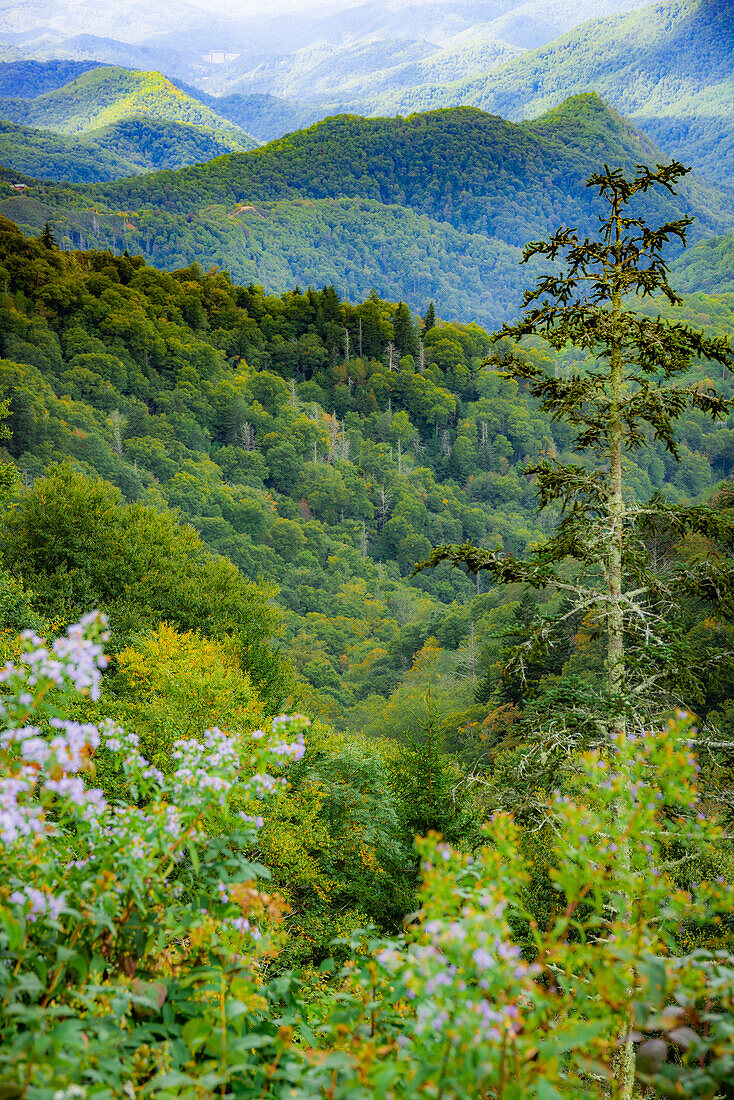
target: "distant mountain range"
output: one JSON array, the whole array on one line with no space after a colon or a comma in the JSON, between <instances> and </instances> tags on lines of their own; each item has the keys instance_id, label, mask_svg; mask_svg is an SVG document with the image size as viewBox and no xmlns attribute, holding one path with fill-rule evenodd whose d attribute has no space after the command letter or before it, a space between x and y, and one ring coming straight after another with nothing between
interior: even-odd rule
<instances>
[{"instance_id":1,"label":"distant mountain range","mask_svg":"<svg viewBox=\"0 0 734 1100\"><path fill-rule=\"evenodd\" d=\"M642 9L638 0L527 0L394 0L284 18L273 7L248 22L217 19L193 3L125 4L123 14L134 16L122 40L121 7L108 0L57 0L50 8L31 0L22 7L0 0L8 60L0 66L0 171L0 212L35 233L49 220L64 247L126 247L169 269L197 262L229 269L239 282L256 281L275 291L333 281L345 297L362 298L374 286L385 299L404 298L417 309L434 297L445 317L469 315L490 326L513 314L529 272L517 266L522 244L565 222L592 229L596 213L584 180L603 162L630 168L679 156L717 181L690 177L676 202L650 201L652 217L695 215L694 240L716 235L676 262L676 273L685 289L715 289L717 277L734 290L734 193L721 184L734 184L734 0L660 0ZM128 65L168 59L174 77L108 63L124 56ZM42 55L63 40L59 58L18 60L17 53ZM74 48L65 36L75 12ZM11 182L29 182L28 192L11 191ZM605 18L574 26L589 14ZM121 38L89 36L91 29Z\"/></svg>"},{"instance_id":2,"label":"distant mountain range","mask_svg":"<svg viewBox=\"0 0 734 1100\"><path fill-rule=\"evenodd\" d=\"M162 168L174 168L206 161L229 152L252 150L259 142L233 121L217 114L206 104L188 94L159 73L132 71L117 67L97 66L80 68L65 62L0 64L0 90L7 93L0 98L0 118L8 120L0 125L0 164L35 177L79 183L106 180Z\"/></svg>"},{"instance_id":3,"label":"distant mountain range","mask_svg":"<svg viewBox=\"0 0 734 1100\"><path fill-rule=\"evenodd\" d=\"M508 62L481 76L385 94L362 101L358 108L368 114L394 114L468 103L512 119L531 118L572 94L593 90L652 136L663 148L716 179L734 186L734 0L660 0L640 10L579 26L552 43Z\"/></svg>"},{"instance_id":4,"label":"distant mountain range","mask_svg":"<svg viewBox=\"0 0 734 1100\"><path fill-rule=\"evenodd\" d=\"M232 154L203 165L69 190L39 185L0 201L0 213L35 233L48 221L65 247L103 246L140 252L159 267L174 268L196 262L229 270L239 283L258 282L272 291L333 282L345 297L357 299L374 287L383 298L401 298L421 310L433 298L444 317L468 316L491 326L516 313L521 291L535 269L518 268L521 245L566 221L588 230L594 225L599 204L584 182L603 161L628 168L665 159L660 150L593 94L575 97L535 121L515 124L471 108L448 109L400 119L333 118L244 154ZM686 184L677 200L650 198L649 215L665 219L687 213L697 216L696 237L725 232L734 226L734 201L727 195L694 180Z\"/></svg>"},{"instance_id":5,"label":"distant mountain range","mask_svg":"<svg viewBox=\"0 0 734 1100\"><path fill-rule=\"evenodd\" d=\"M643 0L384 0L378 4L361 0L331 5L314 4L287 11L277 2L239 12L236 5L217 6L166 0L151 4L130 0L123 5L111 0L0 0L0 40L7 60L22 58L93 60L145 70L155 69L215 93L243 92L321 98L332 104L351 96L480 73L510 54L543 45L577 24L595 16L605 16L642 6Z\"/></svg>"},{"instance_id":6,"label":"distant mountain range","mask_svg":"<svg viewBox=\"0 0 734 1100\"><path fill-rule=\"evenodd\" d=\"M516 121L535 117L572 95L594 90L665 149L721 182L734 186L734 0L663 0L641 7L641 0L587 0L583 3L541 0L520 4L507 0L402 0L286 19L275 12L240 22L205 17L195 4L159 4L155 11L133 5L132 42L75 34L72 40L58 39L70 17L70 0L58 0L50 26L33 0L22 7L0 2L8 17L6 35L18 40L4 52L33 54L40 26L50 38L44 50L80 60L10 62L0 66L0 117L17 124L69 133L93 130L129 117L148 116L205 128L208 139L191 151L192 135L182 142L181 156L133 158L131 170L182 165L296 130L329 116L346 112L370 116L402 115L448 106L471 105ZM74 5L75 27L121 28L115 5L94 6L80 0ZM110 162L101 166L98 179L109 178ZM194 38L180 29L198 27ZM147 71L129 72L129 68L144 64ZM172 31L170 13L179 21Z\"/></svg>"}]
</instances>

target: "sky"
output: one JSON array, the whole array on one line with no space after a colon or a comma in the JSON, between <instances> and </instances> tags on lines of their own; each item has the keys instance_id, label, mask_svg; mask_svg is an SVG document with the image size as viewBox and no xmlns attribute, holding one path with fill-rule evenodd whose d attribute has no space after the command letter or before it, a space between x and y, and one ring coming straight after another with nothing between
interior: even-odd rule
<instances>
[{"instance_id":1,"label":"sky","mask_svg":"<svg viewBox=\"0 0 734 1100\"><path fill-rule=\"evenodd\" d=\"M265 3L261 0L201 0L188 0L195 6L224 15L234 16L239 15L246 16L263 15L266 10L268 14L278 14L292 12L314 14L353 7L359 0L269 0Z\"/></svg>"}]
</instances>

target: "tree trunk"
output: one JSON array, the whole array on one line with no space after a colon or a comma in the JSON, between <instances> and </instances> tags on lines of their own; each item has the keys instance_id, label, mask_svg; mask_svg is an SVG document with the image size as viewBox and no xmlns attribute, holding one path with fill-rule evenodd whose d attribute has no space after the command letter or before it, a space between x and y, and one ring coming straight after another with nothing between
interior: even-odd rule
<instances>
[{"instance_id":1,"label":"tree trunk","mask_svg":"<svg viewBox=\"0 0 734 1100\"><path fill-rule=\"evenodd\" d=\"M609 544L607 574L607 593L609 601L607 663L607 682L610 698L619 703L625 687L624 651L624 611L622 599L623 575L624 508L622 463L623 455L623 426L621 412L623 393L623 356L621 336L622 300L620 259L622 228L618 209L615 220L616 261L613 269L612 324L612 338L610 361L609 422L610 464L609 500ZM632 1041L625 1035L622 1040L615 1070L617 1094L621 1100L631 1100L634 1088L635 1068L635 1055ZM613 807L613 826L617 834L620 870L626 875L630 867L630 852L626 826L626 807L618 800ZM616 712L610 725L610 741L620 749L623 769L627 766L624 745L626 739L626 725L624 715ZM621 890L628 917L631 912L631 898ZM630 974L630 988L634 987L634 975ZM628 1020L627 1033L632 1029Z\"/></svg>"}]
</instances>

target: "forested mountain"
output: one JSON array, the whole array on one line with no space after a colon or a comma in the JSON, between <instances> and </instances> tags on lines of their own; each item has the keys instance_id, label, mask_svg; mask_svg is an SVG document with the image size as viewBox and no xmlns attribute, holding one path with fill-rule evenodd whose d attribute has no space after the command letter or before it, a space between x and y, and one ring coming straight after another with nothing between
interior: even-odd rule
<instances>
[{"instance_id":1,"label":"forested mountain","mask_svg":"<svg viewBox=\"0 0 734 1100\"><path fill-rule=\"evenodd\" d=\"M479 77L388 96L370 104L370 113L401 113L457 104L471 104L511 119L529 118L577 92L594 90L674 155L718 180L734 183L734 132L734 80L731 61L734 48L734 10L728 0L658 0L640 10L584 24L555 41Z\"/></svg>"},{"instance_id":2,"label":"forested mountain","mask_svg":"<svg viewBox=\"0 0 734 1100\"><path fill-rule=\"evenodd\" d=\"M432 635L440 649L430 656L437 714L464 713L485 662L496 658L498 641L480 650L474 628L487 618L503 622L499 594L487 595L462 573L445 567L410 578L411 569L436 543L467 541L520 553L541 538L552 515L535 516L534 489L517 468L546 454L565 456L572 430L551 420L519 385L480 369L490 339L476 325L422 322L405 307L371 295L359 306L343 302L333 287L269 297L258 286L236 287L223 272L204 273L195 265L167 275L134 258L102 252L64 253L23 236L5 220L0 227L0 402L8 401L8 454L29 483L53 463L68 462L77 473L110 481L128 501L178 509L211 550L228 557L246 577L279 585L285 649L296 679L290 690L312 712L383 734L405 722L412 691L420 693L428 657L407 677L415 655ZM630 460L630 482L643 499L662 486L673 500L704 494L734 471L734 425L716 427L694 412L682 423L680 466L655 447ZM724 334L734 325L734 299L696 296L670 316L706 324L711 335ZM64 566L59 543L56 580L44 582L23 565L29 586L55 600L78 598L71 557ZM571 348L557 359L557 370L571 377L582 364ZM58 491L82 502L85 486L68 473ZM528 354L546 363L551 351L538 341ZM702 363L695 378L706 378L708 367Z\"/></svg>"},{"instance_id":3,"label":"forested mountain","mask_svg":"<svg viewBox=\"0 0 734 1100\"><path fill-rule=\"evenodd\" d=\"M185 123L212 131L223 131L232 136L243 146L254 147L257 143L237 127L218 116L202 103L193 99L157 72L132 71L118 67L104 66L86 72L60 87L32 98L0 98L0 115L9 121L68 134L84 134L126 119L146 115L172 122Z\"/></svg>"},{"instance_id":4,"label":"forested mountain","mask_svg":"<svg viewBox=\"0 0 734 1100\"><path fill-rule=\"evenodd\" d=\"M354 94L449 79L457 72L482 72L501 57L546 43L583 20L637 7L642 0L558 0L551 5L545 0L482 0L411 0L410 4L398 0L376 5L357 0L344 4L317 3L269 4L258 9L178 3L118 7L115 3L57 2L51 9L39 0L26 0L25 4L6 3L2 10L6 56L91 59L132 68L156 69L216 93L240 92L320 97L325 104L345 103L347 88Z\"/></svg>"},{"instance_id":5,"label":"forested mountain","mask_svg":"<svg viewBox=\"0 0 734 1100\"><path fill-rule=\"evenodd\" d=\"M91 69L99 67L97 61L72 61L68 60L37 61L0 62L0 96L31 99L62 87Z\"/></svg>"},{"instance_id":6,"label":"forested mountain","mask_svg":"<svg viewBox=\"0 0 734 1100\"><path fill-rule=\"evenodd\" d=\"M675 284L682 292L701 291L708 293L724 294L734 292L734 234L705 239L680 256L673 266L673 276Z\"/></svg>"},{"instance_id":7,"label":"forested mountain","mask_svg":"<svg viewBox=\"0 0 734 1100\"><path fill-rule=\"evenodd\" d=\"M333 110L316 100L304 99L292 100L266 93L244 93L236 92L219 96L210 95L181 81L179 86L190 95L200 100L221 116L236 124L261 142L267 142L290 132L301 129L321 120L329 114L340 113L338 108Z\"/></svg>"},{"instance_id":8,"label":"forested mountain","mask_svg":"<svg viewBox=\"0 0 734 1100\"><path fill-rule=\"evenodd\" d=\"M251 154L221 158L212 164L110 184L89 194L110 208L132 210L155 207L163 211L188 214L212 203L270 202L298 197L320 198L357 197L404 206L431 217L519 244L562 217L590 225L594 216L580 200L594 155L630 164L637 160L652 160L660 152L594 96L582 96L569 101L548 116L525 124L514 124L471 108L451 109L403 118L379 119L339 116L275 141ZM729 217L728 201L698 189L700 218L711 226Z\"/></svg>"},{"instance_id":9,"label":"forested mountain","mask_svg":"<svg viewBox=\"0 0 734 1100\"><path fill-rule=\"evenodd\" d=\"M517 248L565 219L586 227L593 226L597 213L584 184L599 158L626 165L659 160L663 154L592 94L573 99L534 122L513 124L474 109L445 110L403 119L334 118L243 155L233 155L181 171L141 176L74 192L41 186L3 200L0 211L23 227L38 232L48 220L64 246L101 245L143 253L160 266L177 267L198 260L205 268L217 263L242 281L255 280L280 293L293 285L320 285L331 280L347 297L363 297L374 286L385 298L403 297L417 308L433 297L444 316L470 317L490 326L514 312L522 288ZM693 180L674 202L655 199L652 208L665 217L690 212L697 216L696 233L721 232L733 223L729 196Z\"/></svg>"},{"instance_id":10,"label":"forested mountain","mask_svg":"<svg viewBox=\"0 0 734 1100\"><path fill-rule=\"evenodd\" d=\"M66 136L0 121L0 162L5 168L29 177L78 183L113 180L132 173L136 170L132 163L112 150L108 150L92 141Z\"/></svg>"},{"instance_id":11,"label":"forested mountain","mask_svg":"<svg viewBox=\"0 0 734 1100\"><path fill-rule=\"evenodd\" d=\"M210 160L224 154L252 150L258 142L237 123L216 114L206 104L171 83L159 73L130 71L115 67L56 61L0 64L0 118L11 120L0 124L0 161L5 167L40 179L80 183L110 180L152 170L176 168Z\"/></svg>"},{"instance_id":12,"label":"forested mountain","mask_svg":"<svg viewBox=\"0 0 734 1100\"><path fill-rule=\"evenodd\" d=\"M215 131L185 123L169 122L149 116L124 118L119 122L79 136L69 136L0 121L0 164L30 177L74 183L103 182L153 170L178 168L211 159L233 151L243 151L252 147L252 141L243 133L241 142L234 131Z\"/></svg>"}]
</instances>

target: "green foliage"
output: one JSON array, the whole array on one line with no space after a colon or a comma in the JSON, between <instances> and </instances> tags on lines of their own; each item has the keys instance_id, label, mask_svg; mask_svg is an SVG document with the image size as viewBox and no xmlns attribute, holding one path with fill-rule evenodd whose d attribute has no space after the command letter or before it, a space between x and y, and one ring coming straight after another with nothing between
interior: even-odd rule
<instances>
[{"instance_id":1,"label":"green foliage","mask_svg":"<svg viewBox=\"0 0 734 1100\"><path fill-rule=\"evenodd\" d=\"M585 193L583 182L600 157L628 166L652 161L660 154L597 97L582 94L533 124L517 125L466 107L395 119L362 119L344 114L280 139L249 154L220 157L209 164L87 188L81 193L44 185L3 202L0 212L27 228L50 220L65 248L91 245L143 253L154 263L171 269L193 262L227 268L241 282L255 281L282 292L293 286L333 282L345 296L364 297L372 287L387 298L398 284L411 308L423 310L432 298L444 316L470 316L483 324L495 324L511 315L520 292L514 250L531 234L548 232L562 214L590 230L598 211ZM731 225L731 201L725 194L699 184L685 189L679 200L650 196L650 214L665 221L693 211L708 233ZM461 173L451 167L460 157Z\"/></svg>"},{"instance_id":2,"label":"green foliage","mask_svg":"<svg viewBox=\"0 0 734 1100\"><path fill-rule=\"evenodd\" d=\"M222 644L193 632L181 633L164 623L135 639L132 645L116 653L114 673L106 684L104 696L95 714L95 719L105 716L137 732L142 753L156 766L168 773L171 769L171 747L174 741L199 736L202 730L213 727L240 736L259 726L263 718L261 705L248 675L240 666L231 636Z\"/></svg>"},{"instance_id":3,"label":"green foliage","mask_svg":"<svg viewBox=\"0 0 734 1100\"><path fill-rule=\"evenodd\" d=\"M640 1078L659 1087L654 1094L714 1097L729 1071L732 992L731 953L702 952L682 957L675 946L682 919L703 925L726 917L732 902L723 883L701 882L693 892L680 889L667 852L688 841L711 849L722 846L721 831L706 822L695 787L695 762L682 743L688 726L680 720L631 750L622 748L611 774L604 751L585 754L573 796L558 796L547 805L556 822L547 865L556 900L547 922L539 925L526 903L531 868L522 852L521 834L509 815L497 814L486 828L487 845L475 853L459 853L433 835L419 844L423 875L419 909L404 938L377 954L378 969L364 967L361 983L372 992L365 1010L353 1005L350 1026L362 1039L355 1052L364 1059L369 1040L395 1052L370 1061L371 1087L399 1096L492 1094L504 1100L562 1098L566 1100L628 1095L613 1084L621 1034L632 1017L655 1034L663 1033L663 1056L656 1062L648 1042L641 1047ZM623 801L632 858L623 864L610 834ZM663 1068L669 1050L678 1056Z\"/></svg>"},{"instance_id":4,"label":"green foliage","mask_svg":"<svg viewBox=\"0 0 734 1100\"><path fill-rule=\"evenodd\" d=\"M25 238L7 222L0 227L0 397L8 402L9 465L30 483L55 463L72 463L43 515L15 508L29 556L10 550L16 574L38 593L40 613L71 615L101 602L113 615L115 635L123 645L137 629L163 620L220 637L242 612L245 638L271 638L273 585L285 610L283 645L296 669L298 706L331 719L352 711L350 719L397 736L406 714L399 697L384 707L431 634L453 655L463 643L470 616L452 634L447 617L476 594L476 585L448 568L408 580L411 565L437 543L456 540L521 554L544 539L547 523L534 517L533 487L518 476L515 466L551 454L568 460L571 431L548 417L522 385L480 370L490 339L478 326L437 322L425 335L422 359L388 353L402 326L409 339L408 310L373 295L360 306L343 303L332 287L274 297L254 285L238 288L222 273L190 267L168 275L148 267L138 258L101 253L65 253ZM680 424L682 467L666 461L659 446L630 458L630 482L640 499L663 487L676 501L707 492L734 470L730 433L692 412ZM175 507L211 551L231 560L248 580L270 586L262 601L248 597L240 611L211 609L188 564L166 564L167 553L188 555L194 539L159 511ZM704 317L711 336L723 334L734 321L729 299L700 297L665 314L689 322ZM275 677L267 706L277 708L288 689L276 674L279 659L265 643L242 657L258 686ZM556 355L538 340L525 350L531 362L573 379L584 364L565 349ZM469 705L467 681L452 685L452 665L440 721ZM703 383L712 368L704 362L693 367L690 382ZM161 578L146 562L145 541L152 531L151 561L161 561ZM53 532L51 518L61 528L75 517L79 532ZM33 539L43 545L43 565L33 566ZM108 499L99 478L114 484L123 496ZM135 533L126 551L115 540L127 528ZM46 499L40 483L23 501Z\"/></svg>"},{"instance_id":5,"label":"green foliage","mask_svg":"<svg viewBox=\"0 0 734 1100\"><path fill-rule=\"evenodd\" d=\"M112 66L101 66L86 72L62 86L29 99L6 98L0 101L0 113L9 121L67 134L84 133L118 123L123 119L151 115L155 118L231 133L245 142L249 137L240 129L222 119L202 103L189 97L160 73L130 70Z\"/></svg>"},{"instance_id":6,"label":"green foliage","mask_svg":"<svg viewBox=\"0 0 734 1100\"><path fill-rule=\"evenodd\" d=\"M257 851L259 859L269 868L274 883L291 904L290 939L280 960L285 965L317 964L332 955L334 938L349 938L356 929L371 923L391 932L399 928L404 914L414 906L416 881L413 866L412 835L405 831L403 792L393 781L395 750L389 742L338 734L317 724L309 733L305 757L287 769L288 787L267 808Z\"/></svg>"},{"instance_id":7,"label":"green foliage","mask_svg":"<svg viewBox=\"0 0 734 1100\"><path fill-rule=\"evenodd\" d=\"M3 792L3 882L0 888L0 1075L4 1094L46 1100L60 1090L121 1098L138 1084L159 1093L175 1081L177 1091L234 1087L239 1095L264 1096L270 1082L264 1052L279 1049L278 1008L272 1013L261 973L276 950L284 906L281 898L260 891L256 878L266 872L248 856L256 837L256 825L235 812L243 790L265 797L278 781L267 772L302 754L304 721L281 718L269 734L227 736L216 730L176 742L171 775L165 776L139 753L136 734L113 724L81 725L65 718L78 693L98 698L104 622L95 612L54 643L27 636L18 663L7 662L3 671L3 735L0 741L0 780ZM116 781L109 804L99 788L84 787L99 755ZM122 792L130 792L131 802L120 804Z\"/></svg>"},{"instance_id":8,"label":"green foliage","mask_svg":"<svg viewBox=\"0 0 734 1100\"><path fill-rule=\"evenodd\" d=\"M48 475L23 492L6 518L4 558L34 589L34 605L50 619L67 622L97 606L104 606L111 617L114 645L122 648L138 631L171 621L184 630L199 630L215 638L234 635L239 657L272 711L278 708L285 692L287 674L270 650L279 619L269 605L269 593L246 580L232 563L208 550L191 527L181 527L172 513L141 504L124 504L120 492L104 481L92 481L65 466L52 468Z\"/></svg>"},{"instance_id":9,"label":"green foliage","mask_svg":"<svg viewBox=\"0 0 734 1100\"><path fill-rule=\"evenodd\" d=\"M0 156L5 166L32 177L79 184L103 182L155 169L173 169L253 147L247 136L183 122L170 121L142 115L129 117L78 136L67 136L51 131L0 121Z\"/></svg>"},{"instance_id":10,"label":"green foliage","mask_svg":"<svg viewBox=\"0 0 734 1100\"><path fill-rule=\"evenodd\" d=\"M732 104L734 97L730 61L734 30L730 5L699 0L664 0L660 3L576 27L558 40L513 59L493 71L439 85L413 88L404 92L389 92L364 104L370 112L391 114L467 104L513 119L531 118L552 108L563 99L590 91L596 92L672 154L696 166L709 177L730 184L734 178L731 133Z\"/></svg>"}]
</instances>

